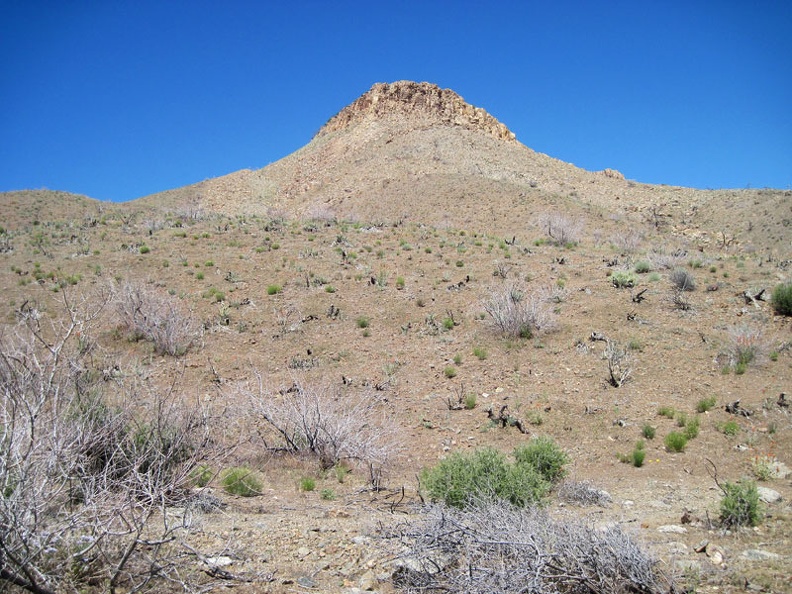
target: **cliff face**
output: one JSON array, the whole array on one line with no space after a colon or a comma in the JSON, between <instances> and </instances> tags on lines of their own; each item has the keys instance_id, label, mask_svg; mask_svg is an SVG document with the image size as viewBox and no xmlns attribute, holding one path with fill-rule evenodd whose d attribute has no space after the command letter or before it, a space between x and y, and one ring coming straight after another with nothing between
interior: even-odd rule
<instances>
[{"instance_id":1,"label":"cliff face","mask_svg":"<svg viewBox=\"0 0 792 594\"><path fill-rule=\"evenodd\" d=\"M469 130L483 131L500 140L516 142L515 136L507 127L481 108L472 106L451 89L442 89L437 85L424 82L400 81L393 83L377 83L367 92L328 121L318 133L317 137L348 128L358 122L371 118L380 118L397 115L427 119L436 123L462 127Z\"/></svg>"}]
</instances>

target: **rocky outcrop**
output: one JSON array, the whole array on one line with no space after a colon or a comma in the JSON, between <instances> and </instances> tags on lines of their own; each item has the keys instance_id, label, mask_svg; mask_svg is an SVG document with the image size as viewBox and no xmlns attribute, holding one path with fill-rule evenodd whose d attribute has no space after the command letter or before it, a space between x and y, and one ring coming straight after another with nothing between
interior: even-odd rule
<instances>
[{"instance_id":1,"label":"rocky outcrop","mask_svg":"<svg viewBox=\"0 0 792 594\"><path fill-rule=\"evenodd\" d=\"M385 117L396 114L411 117L429 118L439 124L448 124L485 132L499 139L510 142L516 142L515 136L507 127L481 108L472 106L451 89L442 89L437 85L424 82L400 81L392 83L376 83L370 90L329 120L317 134L318 137L347 128L357 122L373 117Z\"/></svg>"}]
</instances>

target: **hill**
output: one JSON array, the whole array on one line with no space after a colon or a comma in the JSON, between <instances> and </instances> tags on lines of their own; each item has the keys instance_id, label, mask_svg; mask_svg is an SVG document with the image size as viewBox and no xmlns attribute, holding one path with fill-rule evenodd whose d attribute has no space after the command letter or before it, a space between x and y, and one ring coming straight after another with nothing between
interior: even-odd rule
<instances>
[{"instance_id":1,"label":"hill","mask_svg":"<svg viewBox=\"0 0 792 594\"><path fill-rule=\"evenodd\" d=\"M13 394L41 394L7 389L55 352L53 339L72 327L58 402L75 398L58 418L71 427L82 406L102 397L102 415L120 406L132 420L115 452L161 451L187 430L157 432L159 419L187 428L181 411L200 410L208 436L191 457L176 449L195 485L197 470L210 482L190 503L174 502L185 482L165 491L152 517L175 519L175 529L162 533L162 521L145 525L154 532L128 541L132 581L153 572L206 585L234 584L240 592L404 590L394 583L393 539L385 538L397 520L424 518L417 476L444 458L489 447L508 453L537 436L549 437L569 454L567 488L607 490L612 502L601 507L552 492L545 509L558 521L584 517L601 529L621 525L686 589L726 592L788 590L791 485L784 465L792 465L792 420L783 393L791 394L792 348L790 317L776 314L766 295L790 278L792 201L782 190L700 190L636 183L612 170L589 172L533 151L516 140L506 126L451 92L426 83L379 84L328 121L306 147L259 171L246 170L117 205L47 190L0 194L0 283L2 287L4 416L15 414ZM300 392L298 384L325 399L326 411L343 419L338 435L367 447L342 458L288 454L290 433L274 431L272 422ZM752 476L784 498L765 507L767 515L757 528L725 530L718 520L720 495L709 459L721 484ZM53 556L48 576L68 575L70 587L99 590L110 578L102 557ZM243 467L262 482L248 497L226 493L221 482L231 467ZM91 508L60 483L66 514L43 515L53 522L83 517ZM140 509L142 499L123 499L113 492L111 521ZM692 436L680 453L663 442L675 430ZM7 473L6 501L23 503L14 473ZM646 455L642 466L631 463L639 440ZM95 548L113 562L118 544ZM60 523L73 545L86 538ZM14 361L32 362L15 377ZM155 580L148 588L168 588L167 582ZM518 326L504 325L516 311ZM51 491L31 486L35 496Z\"/></svg>"}]
</instances>

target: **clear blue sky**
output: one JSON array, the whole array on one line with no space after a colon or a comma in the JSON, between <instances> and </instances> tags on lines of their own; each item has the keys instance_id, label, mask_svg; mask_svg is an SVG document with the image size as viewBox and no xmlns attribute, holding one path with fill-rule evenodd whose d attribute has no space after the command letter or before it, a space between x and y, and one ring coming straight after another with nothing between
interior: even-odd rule
<instances>
[{"instance_id":1,"label":"clear blue sky","mask_svg":"<svg viewBox=\"0 0 792 594\"><path fill-rule=\"evenodd\" d=\"M707 188L792 187L792 1L528 1L503 2L443 1L158 1L0 0L0 190L47 187L109 200L127 200L246 168L262 168L306 144L325 121L376 83L406 79L432 82L453 90L500 119L530 148L594 171L612 166L636 181Z\"/></svg>"}]
</instances>

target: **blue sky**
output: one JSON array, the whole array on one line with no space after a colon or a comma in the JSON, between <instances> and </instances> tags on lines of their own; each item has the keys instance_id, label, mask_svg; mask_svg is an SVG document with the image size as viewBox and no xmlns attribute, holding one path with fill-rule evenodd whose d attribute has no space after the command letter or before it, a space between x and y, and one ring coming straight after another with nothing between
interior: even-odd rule
<instances>
[{"instance_id":1,"label":"blue sky","mask_svg":"<svg viewBox=\"0 0 792 594\"><path fill-rule=\"evenodd\" d=\"M613 167L636 181L706 188L792 187L792 2L704 1L553 2L387 1L258 1L18 1L0 0L0 190L43 188L71 191L106 200L127 200L246 168L262 168L306 144L325 121L376 83L406 79L432 82L453 90L501 120L530 148L591 170Z\"/></svg>"}]
</instances>

